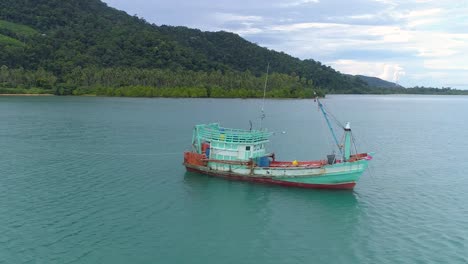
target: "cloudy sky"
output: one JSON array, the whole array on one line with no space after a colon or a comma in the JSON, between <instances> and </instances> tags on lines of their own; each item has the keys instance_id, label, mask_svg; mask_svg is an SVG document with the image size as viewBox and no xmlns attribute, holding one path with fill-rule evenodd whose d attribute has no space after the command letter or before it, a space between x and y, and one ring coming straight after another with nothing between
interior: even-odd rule
<instances>
[{"instance_id":1,"label":"cloudy sky","mask_svg":"<svg viewBox=\"0 0 468 264\"><path fill-rule=\"evenodd\" d=\"M180 25L210 31L224 30L234 32L251 41L268 48L284 52L302 59L312 58L330 66L344 73L373 76L398 83L406 87L419 85L468 89L468 0L407 0L351 0L347 1L327 0L200 0L193 1L185 0L104 0L108 5L138 16L158 25Z\"/></svg>"}]
</instances>

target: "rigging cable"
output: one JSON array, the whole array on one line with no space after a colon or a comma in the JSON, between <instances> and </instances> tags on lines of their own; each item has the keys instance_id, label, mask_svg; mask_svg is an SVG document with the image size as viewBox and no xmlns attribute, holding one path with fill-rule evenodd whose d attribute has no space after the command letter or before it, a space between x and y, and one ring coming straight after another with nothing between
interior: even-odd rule
<instances>
[{"instance_id":1,"label":"rigging cable","mask_svg":"<svg viewBox=\"0 0 468 264\"><path fill-rule=\"evenodd\" d=\"M323 106L323 105L318 98L317 96L315 100L316 100L321 111L325 119L331 133L335 142L335 143L339 150L341 155L343 155L343 151L337 138L334 130L330 121L328 117L328 115Z\"/></svg>"},{"instance_id":2,"label":"rigging cable","mask_svg":"<svg viewBox=\"0 0 468 264\"><path fill-rule=\"evenodd\" d=\"M331 135L327 130L326 128L327 126L326 120L324 118L320 118L322 123L321 128L323 134L325 134L325 136L327 139L328 147L330 147L331 151L331 153L335 154L335 149L336 145L334 144L333 139ZM320 111L320 110L319 106L317 110Z\"/></svg>"},{"instance_id":3,"label":"rigging cable","mask_svg":"<svg viewBox=\"0 0 468 264\"><path fill-rule=\"evenodd\" d=\"M339 127L343 129L344 129L344 125L329 111L327 107L322 104L322 105L325 110L327 114L327 115L331 116L334 121L337 125Z\"/></svg>"}]
</instances>

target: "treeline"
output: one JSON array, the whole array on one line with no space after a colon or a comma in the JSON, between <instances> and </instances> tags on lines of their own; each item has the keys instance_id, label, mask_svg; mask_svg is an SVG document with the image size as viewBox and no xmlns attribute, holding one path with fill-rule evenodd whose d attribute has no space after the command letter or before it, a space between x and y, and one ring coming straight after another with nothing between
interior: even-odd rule
<instances>
[{"instance_id":1,"label":"treeline","mask_svg":"<svg viewBox=\"0 0 468 264\"><path fill-rule=\"evenodd\" d=\"M417 87L406 88L401 86L389 88L379 87L373 87L369 86L364 88L358 89L355 88L343 91L326 90L326 93L335 94L409 94L432 95L468 95L468 90L464 90L454 89L449 87L445 87L439 88L433 87L415 86Z\"/></svg>"},{"instance_id":2,"label":"treeline","mask_svg":"<svg viewBox=\"0 0 468 264\"><path fill-rule=\"evenodd\" d=\"M40 88L48 90L53 89L57 82L57 78L52 72L48 72L41 68L34 71L30 70L26 70L22 68L14 69L10 69L6 65L0 66L0 88L14 88L21 89Z\"/></svg>"},{"instance_id":3,"label":"treeline","mask_svg":"<svg viewBox=\"0 0 468 264\"><path fill-rule=\"evenodd\" d=\"M33 94L44 93L59 95L88 95L142 97L200 97L223 98L259 98L263 96L263 89L266 75L256 76L248 71L243 72L229 71L215 71L205 72L159 69L119 68L111 68L101 69L93 67L87 68L77 67L61 78L41 68L37 70L26 70L22 68L11 69L3 65L0 69L0 93L19 94L29 93ZM415 87L411 88L398 87L388 88L368 87L343 91L328 90L315 86L314 82L298 76L276 73L271 73L268 77L268 84L266 96L270 98L312 98L315 92L320 96L325 96L326 93L373 94L425 94L448 95L467 95L468 91L448 88Z\"/></svg>"},{"instance_id":4,"label":"treeline","mask_svg":"<svg viewBox=\"0 0 468 264\"><path fill-rule=\"evenodd\" d=\"M431 87L418 86L414 87L405 89L407 90L409 94L419 94L438 95L468 95L468 90L463 90L453 89L449 87L435 88Z\"/></svg>"},{"instance_id":5,"label":"treeline","mask_svg":"<svg viewBox=\"0 0 468 264\"><path fill-rule=\"evenodd\" d=\"M34 71L21 69L10 69L5 66L0 66L0 88L6 90L19 89L24 92L34 88L46 92L58 95L94 95L117 96L172 97L206 97L221 98L226 97L251 98L262 97L266 75L257 77L248 71L244 72L225 71L197 72L193 71L154 69L122 68L109 68L105 69L77 67L61 78L56 77L53 73L41 69ZM268 76L267 97L278 98L311 98L315 92L321 96L325 95L324 91L314 86L311 80L290 75L277 73L273 73Z\"/></svg>"}]
</instances>

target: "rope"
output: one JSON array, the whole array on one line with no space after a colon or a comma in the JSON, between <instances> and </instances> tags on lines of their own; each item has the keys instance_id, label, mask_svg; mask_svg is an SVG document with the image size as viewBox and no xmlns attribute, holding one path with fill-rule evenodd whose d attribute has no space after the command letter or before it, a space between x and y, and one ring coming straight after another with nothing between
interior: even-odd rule
<instances>
[{"instance_id":1,"label":"rope","mask_svg":"<svg viewBox=\"0 0 468 264\"><path fill-rule=\"evenodd\" d=\"M328 126L327 122L325 118L320 118L322 121L322 133L326 135L327 141L331 150L331 153L335 154L336 145L334 141L332 136L328 130L327 132L327 126ZM320 106L318 106L317 111L320 112ZM339 153L339 150L338 151Z\"/></svg>"},{"instance_id":2,"label":"rope","mask_svg":"<svg viewBox=\"0 0 468 264\"><path fill-rule=\"evenodd\" d=\"M351 132L352 145L353 143L355 154L358 154L357 148L357 144L354 136Z\"/></svg>"},{"instance_id":3,"label":"rope","mask_svg":"<svg viewBox=\"0 0 468 264\"><path fill-rule=\"evenodd\" d=\"M322 104L322 106L325 110L327 114L327 115L331 116L333 120L336 124L339 127L343 129L344 129L344 127L342 123L329 111L327 107Z\"/></svg>"},{"instance_id":4,"label":"rope","mask_svg":"<svg viewBox=\"0 0 468 264\"><path fill-rule=\"evenodd\" d=\"M321 126L322 128L322 134L325 134L327 139L327 142L331 150L331 153L334 153L335 149L335 145L336 146L330 133L327 131L326 126L327 126L326 121L324 118L321 118L321 121L323 125ZM320 111L320 109L317 110Z\"/></svg>"}]
</instances>

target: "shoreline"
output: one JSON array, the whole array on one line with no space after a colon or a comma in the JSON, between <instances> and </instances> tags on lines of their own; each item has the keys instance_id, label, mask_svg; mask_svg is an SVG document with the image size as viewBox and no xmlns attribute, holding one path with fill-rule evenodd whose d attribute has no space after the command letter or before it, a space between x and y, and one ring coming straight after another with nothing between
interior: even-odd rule
<instances>
[{"instance_id":1,"label":"shoreline","mask_svg":"<svg viewBox=\"0 0 468 264\"><path fill-rule=\"evenodd\" d=\"M122 98L155 98L178 99L239 99L243 100L256 99L262 99L264 98L258 97L161 97L153 96L149 97L143 96L113 96L103 95L86 94L82 95L65 95L64 98L69 96L74 97L93 97ZM328 96L341 95L351 95L374 96L468 96L465 94L406 94L402 93L388 94L339 94L328 94L325 96L319 96L322 100ZM0 94L0 97L41 97L58 96L54 94L19 94ZM272 100L301 100L314 99L314 97L306 98L282 97L266 97L265 99Z\"/></svg>"},{"instance_id":2,"label":"shoreline","mask_svg":"<svg viewBox=\"0 0 468 264\"><path fill-rule=\"evenodd\" d=\"M0 96L56 96L53 94L0 94Z\"/></svg>"}]
</instances>

